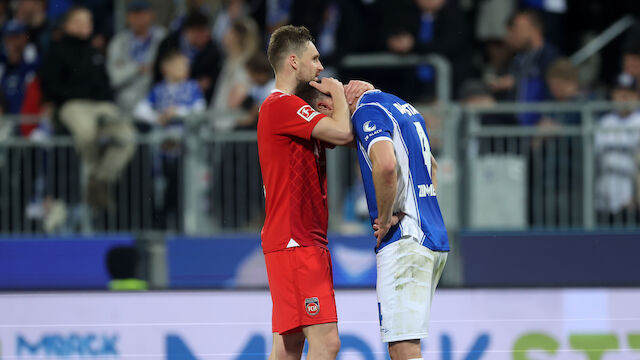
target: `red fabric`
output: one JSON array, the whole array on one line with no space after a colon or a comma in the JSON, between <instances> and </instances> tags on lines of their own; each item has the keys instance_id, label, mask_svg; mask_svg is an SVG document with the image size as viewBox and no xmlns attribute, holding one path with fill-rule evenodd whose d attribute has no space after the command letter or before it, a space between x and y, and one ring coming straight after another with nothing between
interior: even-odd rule
<instances>
[{"instance_id":1,"label":"red fabric","mask_svg":"<svg viewBox=\"0 0 640 360\"><path fill-rule=\"evenodd\" d=\"M265 259L273 305L272 316L272 331L283 335L301 331L301 327L310 325L337 322L337 316L333 284L331 261L329 249L314 246L310 247L296 247L265 254Z\"/></svg>"},{"instance_id":2,"label":"red fabric","mask_svg":"<svg viewBox=\"0 0 640 360\"><path fill-rule=\"evenodd\" d=\"M21 110L21 114L28 115L40 115L42 110L42 93L39 78L35 77L27 86ZM20 132L22 136L29 136L34 129L38 127L38 123L30 121L29 122L20 124Z\"/></svg>"},{"instance_id":3,"label":"red fabric","mask_svg":"<svg viewBox=\"0 0 640 360\"><path fill-rule=\"evenodd\" d=\"M326 116L312 110L308 104L296 96L275 91L263 103L260 110L258 125L258 143L260 162L265 190L266 216L261 235L264 254L284 249L292 239L301 246L315 246L326 247L328 220L325 144L311 137L312 130L320 120Z\"/></svg>"}]
</instances>

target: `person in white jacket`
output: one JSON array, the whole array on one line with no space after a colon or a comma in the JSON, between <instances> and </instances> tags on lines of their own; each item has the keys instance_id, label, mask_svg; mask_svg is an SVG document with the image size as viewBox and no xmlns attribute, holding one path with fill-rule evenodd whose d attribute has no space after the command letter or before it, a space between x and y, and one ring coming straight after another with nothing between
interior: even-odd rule
<instances>
[{"instance_id":1,"label":"person in white jacket","mask_svg":"<svg viewBox=\"0 0 640 360\"><path fill-rule=\"evenodd\" d=\"M166 32L163 28L153 25L154 19L154 12L147 0L134 0L127 6L127 29L115 35L108 48L107 61L107 68L111 84L116 93L116 102L121 109L126 112L131 112L139 101L143 99L148 93L152 83L153 71L153 65L160 42L164 39Z\"/></svg>"}]
</instances>

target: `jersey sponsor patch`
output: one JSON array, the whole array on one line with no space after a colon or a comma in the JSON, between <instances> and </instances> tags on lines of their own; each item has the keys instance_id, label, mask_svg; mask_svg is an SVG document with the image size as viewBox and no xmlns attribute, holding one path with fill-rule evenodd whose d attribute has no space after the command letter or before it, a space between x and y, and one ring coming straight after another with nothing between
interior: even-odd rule
<instances>
[{"instance_id":1,"label":"jersey sponsor patch","mask_svg":"<svg viewBox=\"0 0 640 360\"><path fill-rule=\"evenodd\" d=\"M371 121L368 121L363 124L363 131L369 133L367 132L371 132L375 130L376 130L376 125L371 125Z\"/></svg>"},{"instance_id":2,"label":"jersey sponsor patch","mask_svg":"<svg viewBox=\"0 0 640 360\"><path fill-rule=\"evenodd\" d=\"M316 116L320 114L320 113L316 111L309 105L305 105L298 109L297 114L307 121L308 122L309 122Z\"/></svg>"},{"instance_id":3,"label":"jersey sponsor patch","mask_svg":"<svg viewBox=\"0 0 640 360\"><path fill-rule=\"evenodd\" d=\"M318 314L319 312L319 301L317 297L313 297L311 298L306 298L305 301L305 305L306 311L309 315L313 316Z\"/></svg>"}]
</instances>

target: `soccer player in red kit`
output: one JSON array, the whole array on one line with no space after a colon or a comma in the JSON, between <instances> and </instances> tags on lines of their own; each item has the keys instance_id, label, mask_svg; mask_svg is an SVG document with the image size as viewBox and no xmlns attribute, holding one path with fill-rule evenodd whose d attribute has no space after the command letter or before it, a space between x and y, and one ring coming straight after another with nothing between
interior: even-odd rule
<instances>
[{"instance_id":1,"label":"soccer player in red kit","mask_svg":"<svg viewBox=\"0 0 640 360\"><path fill-rule=\"evenodd\" d=\"M266 218L261 235L273 305L272 322L274 345L270 359L300 359L306 338L309 343L308 360L336 359L340 344L338 333L330 255L327 248L328 213L326 183L325 148L331 145L343 145L351 142L353 137L345 89L339 80L324 78L321 83L314 81L323 69L318 53L307 28L288 25L278 29L272 34L268 49L268 59L276 74L276 88L261 106L258 124L258 145L266 202ZM297 86L311 81L312 86L334 97L335 107L333 117L328 117L315 111L305 102L293 94Z\"/></svg>"}]
</instances>

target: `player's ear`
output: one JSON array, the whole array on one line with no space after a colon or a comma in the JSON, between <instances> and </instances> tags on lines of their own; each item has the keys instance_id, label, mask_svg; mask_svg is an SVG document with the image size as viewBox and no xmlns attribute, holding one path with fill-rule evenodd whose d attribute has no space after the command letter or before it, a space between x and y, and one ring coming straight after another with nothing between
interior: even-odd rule
<instances>
[{"instance_id":1,"label":"player's ear","mask_svg":"<svg viewBox=\"0 0 640 360\"><path fill-rule=\"evenodd\" d=\"M297 58L295 54L290 54L287 59L289 65L295 70L297 70L298 66L297 62Z\"/></svg>"},{"instance_id":2,"label":"player's ear","mask_svg":"<svg viewBox=\"0 0 640 360\"><path fill-rule=\"evenodd\" d=\"M329 102L319 101L317 105L318 110L324 114L331 113L333 112L333 106Z\"/></svg>"}]
</instances>

